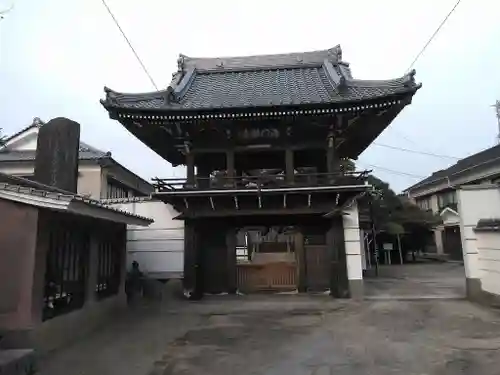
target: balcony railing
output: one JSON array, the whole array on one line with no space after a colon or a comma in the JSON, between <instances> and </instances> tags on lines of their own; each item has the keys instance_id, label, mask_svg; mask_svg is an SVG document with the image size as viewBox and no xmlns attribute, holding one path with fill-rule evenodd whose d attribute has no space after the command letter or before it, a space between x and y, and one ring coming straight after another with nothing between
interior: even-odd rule
<instances>
[{"instance_id":1,"label":"balcony railing","mask_svg":"<svg viewBox=\"0 0 500 375\"><path fill-rule=\"evenodd\" d=\"M253 189L291 187L306 187L350 185L363 185L370 171L357 171L350 172L294 174L293 181L288 181L284 174L263 174L256 176L246 176L228 177L223 174L213 176L206 178L195 177L193 181L189 181L185 178L153 178L152 181L157 192L173 191L178 190L202 190L225 189L231 190L238 189Z\"/></svg>"},{"instance_id":2,"label":"balcony railing","mask_svg":"<svg viewBox=\"0 0 500 375\"><path fill-rule=\"evenodd\" d=\"M455 211L459 210L458 209L458 207L457 203L446 203L444 204L439 204L438 208L440 212L446 208L449 208Z\"/></svg>"}]
</instances>

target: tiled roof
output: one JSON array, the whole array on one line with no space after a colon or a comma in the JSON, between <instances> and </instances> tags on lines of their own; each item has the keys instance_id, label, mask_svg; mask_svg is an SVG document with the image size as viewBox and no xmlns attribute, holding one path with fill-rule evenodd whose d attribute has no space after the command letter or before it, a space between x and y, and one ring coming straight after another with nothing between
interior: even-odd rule
<instances>
[{"instance_id":1,"label":"tiled roof","mask_svg":"<svg viewBox=\"0 0 500 375\"><path fill-rule=\"evenodd\" d=\"M121 203L134 203L152 201L156 200L156 198L153 198L150 194L149 196L135 197L114 198L106 198L100 199L101 204L109 205Z\"/></svg>"},{"instance_id":2,"label":"tiled roof","mask_svg":"<svg viewBox=\"0 0 500 375\"><path fill-rule=\"evenodd\" d=\"M25 179L11 176L1 173L0 174L0 191L5 191L23 195L29 195L57 201L64 201L69 203L74 202L81 202L92 207L95 207L116 212L122 215L146 221L152 222L154 220L139 215L133 214L123 210L112 208L98 200L90 199L77 194L73 194L53 187Z\"/></svg>"},{"instance_id":3,"label":"tiled roof","mask_svg":"<svg viewBox=\"0 0 500 375\"><path fill-rule=\"evenodd\" d=\"M27 126L23 128L17 132L7 137L4 141L5 142L7 142L19 135L32 128L37 127L41 127L44 123L40 118L36 117L35 117L30 125Z\"/></svg>"},{"instance_id":4,"label":"tiled roof","mask_svg":"<svg viewBox=\"0 0 500 375\"><path fill-rule=\"evenodd\" d=\"M214 108L239 108L310 104L328 104L354 102L362 100L382 98L398 94L413 93L421 86L415 83L413 71L399 79L372 81L353 79L348 64L342 62L340 46L328 50L289 54L218 58L191 58L181 55L178 62L179 68L167 90L143 94L122 94L106 88L106 99L100 102L107 108L116 108L155 110L206 110Z\"/></svg>"},{"instance_id":5,"label":"tiled roof","mask_svg":"<svg viewBox=\"0 0 500 375\"><path fill-rule=\"evenodd\" d=\"M460 173L474 168L480 165L494 161L498 161L500 164L500 144L460 160L456 163L446 169L435 172L430 176L406 189L407 192L441 180L449 178L451 183L454 176Z\"/></svg>"}]
</instances>

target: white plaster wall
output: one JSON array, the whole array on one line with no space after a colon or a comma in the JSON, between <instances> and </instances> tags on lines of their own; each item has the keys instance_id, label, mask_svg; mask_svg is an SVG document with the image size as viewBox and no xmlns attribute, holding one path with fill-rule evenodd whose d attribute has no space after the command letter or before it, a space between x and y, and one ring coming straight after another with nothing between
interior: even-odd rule
<instances>
[{"instance_id":1,"label":"white plaster wall","mask_svg":"<svg viewBox=\"0 0 500 375\"><path fill-rule=\"evenodd\" d=\"M437 195L432 195L430 198L430 207L433 213L437 214L439 210L439 206L438 199Z\"/></svg>"},{"instance_id":2,"label":"white plaster wall","mask_svg":"<svg viewBox=\"0 0 500 375\"><path fill-rule=\"evenodd\" d=\"M36 126L20 134L9 141L6 145L9 149L14 150L32 150L32 151L36 150L38 133L39 130Z\"/></svg>"},{"instance_id":3,"label":"white plaster wall","mask_svg":"<svg viewBox=\"0 0 500 375\"><path fill-rule=\"evenodd\" d=\"M78 169L79 173L77 184L78 194L87 195L95 199L101 199L101 167L94 165L80 165ZM13 164L7 165L0 165L0 172L16 176L34 176L34 163L23 162L17 165Z\"/></svg>"},{"instance_id":4,"label":"white plaster wall","mask_svg":"<svg viewBox=\"0 0 500 375\"><path fill-rule=\"evenodd\" d=\"M149 227L142 227L130 225L127 228L127 263L128 267L134 259L139 262L141 270L147 273L150 277L157 278L178 278L182 276L184 261L184 221L172 219L179 214L172 206L156 200L112 204L113 207L153 219L154 221Z\"/></svg>"},{"instance_id":5,"label":"white plaster wall","mask_svg":"<svg viewBox=\"0 0 500 375\"><path fill-rule=\"evenodd\" d=\"M500 232L476 232L478 255L478 264L481 274L481 285L483 290L496 295L500 295Z\"/></svg>"},{"instance_id":6,"label":"white plaster wall","mask_svg":"<svg viewBox=\"0 0 500 375\"><path fill-rule=\"evenodd\" d=\"M34 167L32 163L20 163L17 165L11 164L7 165L3 164L4 165L0 164L0 172L7 174L16 176L20 176L33 175L34 171Z\"/></svg>"},{"instance_id":7,"label":"white plaster wall","mask_svg":"<svg viewBox=\"0 0 500 375\"><path fill-rule=\"evenodd\" d=\"M355 202L347 209L343 211L347 214L343 216L344 236L347 260L348 280L358 280L363 278L362 269L363 271L362 262L362 252L359 222L359 216L357 202Z\"/></svg>"},{"instance_id":8,"label":"white plaster wall","mask_svg":"<svg viewBox=\"0 0 500 375\"><path fill-rule=\"evenodd\" d=\"M473 229L475 228L479 219L485 219L498 217L500 209L500 190L495 185L485 186L463 186L457 192L458 206L460 214L460 228L462 240L462 246L464 258L465 273L467 278L474 278L481 279L483 272L480 263L478 246L476 234Z\"/></svg>"},{"instance_id":9,"label":"white plaster wall","mask_svg":"<svg viewBox=\"0 0 500 375\"><path fill-rule=\"evenodd\" d=\"M444 253L443 238L443 229L441 228L437 228L439 229L434 230L434 239L436 247L436 253L438 254L442 254Z\"/></svg>"},{"instance_id":10,"label":"white plaster wall","mask_svg":"<svg viewBox=\"0 0 500 375\"><path fill-rule=\"evenodd\" d=\"M90 165L92 166L78 166L79 173L77 185L77 189L79 194L83 195L87 195L95 199L101 199L101 166Z\"/></svg>"}]
</instances>

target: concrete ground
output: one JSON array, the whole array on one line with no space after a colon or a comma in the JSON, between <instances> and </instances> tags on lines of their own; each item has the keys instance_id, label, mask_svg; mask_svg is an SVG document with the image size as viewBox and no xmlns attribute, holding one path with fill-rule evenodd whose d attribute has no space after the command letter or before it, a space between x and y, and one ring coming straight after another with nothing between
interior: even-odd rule
<instances>
[{"instance_id":1,"label":"concrete ground","mask_svg":"<svg viewBox=\"0 0 500 375\"><path fill-rule=\"evenodd\" d=\"M500 312L474 305L462 299L451 299L443 293L443 299L397 299L385 288L386 298L359 302L348 300L333 300L327 296L293 295L213 296L199 302L189 302L170 299L159 303L142 306L118 318L110 325L74 345L52 354L41 363L41 375L125 374L130 375L247 374L286 375L361 374L384 375L388 374L443 375L452 374L497 375L500 361ZM402 283L410 283L413 271L417 281L424 271L408 267L393 268L396 275L406 275ZM432 264L429 269L443 274L456 272L447 264ZM422 295L427 294L427 283L415 282L424 285ZM418 291L413 291L411 296L418 297Z\"/></svg>"},{"instance_id":2,"label":"concrete ground","mask_svg":"<svg viewBox=\"0 0 500 375\"><path fill-rule=\"evenodd\" d=\"M372 299L397 298L403 299L434 298L463 298L465 295L465 274L463 264L455 262L447 262L421 261L421 262L402 265L380 266L378 276L373 276L373 273L365 277L365 296Z\"/></svg>"}]
</instances>

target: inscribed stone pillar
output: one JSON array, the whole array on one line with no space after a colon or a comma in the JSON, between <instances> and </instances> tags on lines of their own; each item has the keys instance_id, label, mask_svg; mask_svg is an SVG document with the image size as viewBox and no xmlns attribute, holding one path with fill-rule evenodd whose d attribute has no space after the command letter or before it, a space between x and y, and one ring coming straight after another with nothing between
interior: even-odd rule
<instances>
[{"instance_id":1,"label":"inscribed stone pillar","mask_svg":"<svg viewBox=\"0 0 500 375\"><path fill-rule=\"evenodd\" d=\"M38 182L71 192L76 193L77 191L80 126L78 123L68 119L60 117L51 120L40 128L38 135L34 178Z\"/></svg>"}]
</instances>

